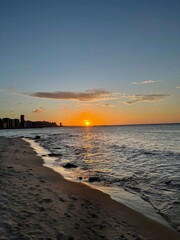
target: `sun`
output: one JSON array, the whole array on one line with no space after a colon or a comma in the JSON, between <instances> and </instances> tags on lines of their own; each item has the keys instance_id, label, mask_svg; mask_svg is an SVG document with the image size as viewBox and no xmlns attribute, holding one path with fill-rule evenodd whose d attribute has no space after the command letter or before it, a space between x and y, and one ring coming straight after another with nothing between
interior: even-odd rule
<instances>
[{"instance_id":1,"label":"sun","mask_svg":"<svg viewBox=\"0 0 180 240\"><path fill-rule=\"evenodd\" d=\"M90 126L90 124L91 124L89 120L85 120L85 122L84 120L85 126Z\"/></svg>"}]
</instances>

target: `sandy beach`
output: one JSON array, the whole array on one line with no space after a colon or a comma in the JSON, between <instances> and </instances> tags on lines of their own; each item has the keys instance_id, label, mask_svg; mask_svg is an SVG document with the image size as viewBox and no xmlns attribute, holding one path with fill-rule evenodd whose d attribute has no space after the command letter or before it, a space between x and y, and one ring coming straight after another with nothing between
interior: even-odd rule
<instances>
[{"instance_id":1,"label":"sandy beach","mask_svg":"<svg viewBox=\"0 0 180 240\"><path fill-rule=\"evenodd\" d=\"M0 138L0 239L30 239L85 240L107 239L111 240L140 239L149 239L170 240L180 239L180 234L169 228L149 219L141 214L111 199L109 195L89 187L81 183L76 183L68 181L59 174L48 168L43 165L43 161L26 142L19 138L14 139Z\"/></svg>"}]
</instances>

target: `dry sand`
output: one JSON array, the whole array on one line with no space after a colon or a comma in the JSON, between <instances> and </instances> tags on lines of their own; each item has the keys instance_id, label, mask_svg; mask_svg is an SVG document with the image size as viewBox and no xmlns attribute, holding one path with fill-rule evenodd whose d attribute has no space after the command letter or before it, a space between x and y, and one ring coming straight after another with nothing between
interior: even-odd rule
<instances>
[{"instance_id":1,"label":"dry sand","mask_svg":"<svg viewBox=\"0 0 180 240\"><path fill-rule=\"evenodd\" d=\"M92 189L84 184L71 182L66 180L60 175L52 170L43 166L43 160L39 157L37 157L35 153L29 145L21 139L14 139L0 138L0 239L60 239L64 240L68 239L83 240L110 239L108 240L141 239L148 239L171 240L180 239L180 234L160 224L145 217L141 214L111 199L110 196L97 190Z\"/></svg>"}]
</instances>

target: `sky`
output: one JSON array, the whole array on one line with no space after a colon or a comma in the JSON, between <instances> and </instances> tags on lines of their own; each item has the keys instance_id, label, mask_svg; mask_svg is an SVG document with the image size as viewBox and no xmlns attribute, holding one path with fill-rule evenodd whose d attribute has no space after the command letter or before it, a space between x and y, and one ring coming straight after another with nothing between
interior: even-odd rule
<instances>
[{"instance_id":1,"label":"sky","mask_svg":"<svg viewBox=\"0 0 180 240\"><path fill-rule=\"evenodd\" d=\"M65 125L85 125L88 120L91 125L165 123L180 122L180 13L180 0L125 0L40 0L0 0L0 117L19 118L19 114L24 114L26 119L34 121L43 120L61 122Z\"/></svg>"}]
</instances>

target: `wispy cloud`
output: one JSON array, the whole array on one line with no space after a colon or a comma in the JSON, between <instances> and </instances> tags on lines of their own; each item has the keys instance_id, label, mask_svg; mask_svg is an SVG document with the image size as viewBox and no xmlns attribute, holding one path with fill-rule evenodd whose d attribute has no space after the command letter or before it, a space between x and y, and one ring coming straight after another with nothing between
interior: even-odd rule
<instances>
[{"instance_id":1,"label":"wispy cloud","mask_svg":"<svg viewBox=\"0 0 180 240\"><path fill-rule=\"evenodd\" d=\"M132 82L132 84L137 84L135 85L140 84L148 84L157 83L161 81L149 80L143 80L145 81L137 82Z\"/></svg>"},{"instance_id":2,"label":"wispy cloud","mask_svg":"<svg viewBox=\"0 0 180 240\"><path fill-rule=\"evenodd\" d=\"M9 87L2 89L0 89L0 92L8 93L12 94L10 93L15 93L16 92L16 88L13 86L9 86Z\"/></svg>"},{"instance_id":3,"label":"wispy cloud","mask_svg":"<svg viewBox=\"0 0 180 240\"><path fill-rule=\"evenodd\" d=\"M176 89L180 89L180 86L176 86Z\"/></svg>"},{"instance_id":4,"label":"wispy cloud","mask_svg":"<svg viewBox=\"0 0 180 240\"><path fill-rule=\"evenodd\" d=\"M39 108L34 110L33 113L39 114L40 113L44 112L46 110L44 108L40 107Z\"/></svg>"},{"instance_id":5,"label":"wispy cloud","mask_svg":"<svg viewBox=\"0 0 180 240\"><path fill-rule=\"evenodd\" d=\"M113 104L105 103L103 104L102 104L99 106L105 107L109 107L110 108L114 106Z\"/></svg>"},{"instance_id":6,"label":"wispy cloud","mask_svg":"<svg viewBox=\"0 0 180 240\"><path fill-rule=\"evenodd\" d=\"M32 97L41 98L51 99L66 100L75 100L84 102L85 101L101 101L110 100L114 99L113 94L110 92L105 90L97 89L93 89L95 90L91 90L83 92L67 92L63 91L51 92L38 92L25 94Z\"/></svg>"},{"instance_id":7,"label":"wispy cloud","mask_svg":"<svg viewBox=\"0 0 180 240\"><path fill-rule=\"evenodd\" d=\"M150 102L155 102L160 101L164 99L169 96L171 95L165 94L137 94L135 95L125 95L120 97L127 100L122 101L124 102L122 103L131 104L145 102L145 103Z\"/></svg>"},{"instance_id":8,"label":"wispy cloud","mask_svg":"<svg viewBox=\"0 0 180 240\"><path fill-rule=\"evenodd\" d=\"M1 89L0 88L0 92L7 92L7 90Z\"/></svg>"}]
</instances>

